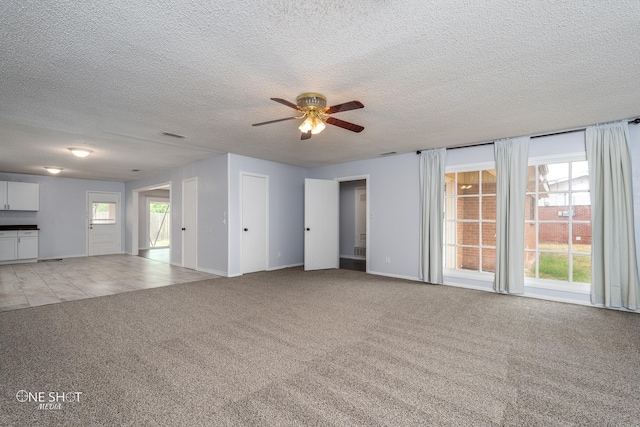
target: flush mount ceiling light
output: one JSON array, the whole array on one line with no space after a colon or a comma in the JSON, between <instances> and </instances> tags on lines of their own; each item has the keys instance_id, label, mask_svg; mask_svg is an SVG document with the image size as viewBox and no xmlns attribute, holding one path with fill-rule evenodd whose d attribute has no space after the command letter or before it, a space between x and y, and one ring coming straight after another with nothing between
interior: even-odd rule
<instances>
[{"instance_id":1,"label":"flush mount ceiling light","mask_svg":"<svg viewBox=\"0 0 640 427\"><path fill-rule=\"evenodd\" d=\"M50 173L54 175L59 174L63 169L64 168L58 167L45 167L46 170Z\"/></svg>"},{"instance_id":2,"label":"flush mount ceiling light","mask_svg":"<svg viewBox=\"0 0 640 427\"><path fill-rule=\"evenodd\" d=\"M88 149L71 147L69 150L74 155L77 157L83 158L89 156L93 151Z\"/></svg>"},{"instance_id":3,"label":"flush mount ceiling light","mask_svg":"<svg viewBox=\"0 0 640 427\"><path fill-rule=\"evenodd\" d=\"M305 119L299 127L302 133L301 140L310 139L312 134L317 134L323 131L327 123L354 132L360 132L365 129L362 126L340 120L329 116L335 113L357 109L365 107L360 101L353 101L328 107L326 97L317 93L303 93L297 97L296 104L280 98L270 98L272 100L297 110L303 115L253 124L253 126L258 126L283 121L294 119Z\"/></svg>"}]
</instances>

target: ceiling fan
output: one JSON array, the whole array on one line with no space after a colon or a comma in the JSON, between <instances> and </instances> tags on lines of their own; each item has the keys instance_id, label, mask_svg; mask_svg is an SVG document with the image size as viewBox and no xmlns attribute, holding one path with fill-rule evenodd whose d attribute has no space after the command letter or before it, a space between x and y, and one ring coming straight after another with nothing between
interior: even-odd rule
<instances>
[{"instance_id":1,"label":"ceiling fan","mask_svg":"<svg viewBox=\"0 0 640 427\"><path fill-rule=\"evenodd\" d=\"M327 101L325 96L317 93L303 93L296 98L296 104L280 98L269 98L272 100L297 110L302 115L258 123L256 123L251 126L259 126L288 120L299 119L304 119L299 128L302 133L301 140L311 139L311 135L320 133L325 128L327 123L354 132L361 132L364 127L329 116L335 113L357 109L365 107L360 101L353 101L328 107L326 107Z\"/></svg>"}]
</instances>

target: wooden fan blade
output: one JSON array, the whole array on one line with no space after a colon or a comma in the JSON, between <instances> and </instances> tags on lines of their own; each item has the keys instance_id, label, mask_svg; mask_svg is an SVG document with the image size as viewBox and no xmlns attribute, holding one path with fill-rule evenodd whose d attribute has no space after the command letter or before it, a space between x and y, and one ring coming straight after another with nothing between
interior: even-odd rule
<instances>
[{"instance_id":1,"label":"wooden fan blade","mask_svg":"<svg viewBox=\"0 0 640 427\"><path fill-rule=\"evenodd\" d=\"M343 128L350 131L359 133L360 132L365 129L364 128L364 127L332 117L328 117L325 121L326 123Z\"/></svg>"},{"instance_id":2,"label":"wooden fan blade","mask_svg":"<svg viewBox=\"0 0 640 427\"><path fill-rule=\"evenodd\" d=\"M364 106L361 102L357 101L352 101L346 103L335 105L328 108L325 112L325 114L333 114L339 112L352 110L357 109L364 108Z\"/></svg>"},{"instance_id":3,"label":"wooden fan blade","mask_svg":"<svg viewBox=\"0 0 640 427\"><path fill-rule=\"evenodd\" d=\"M260 126L262 125L274 123L284 121L295 119L297 118L295 117L288 117L290 118L286 118L274 120L258 123L252 124L252 126Z\"/></svg>"},{"instance_id":4,"label":"wooden fan blade","mask_svg":"<svg viewBox=\"0 0 640 427\"><path fill-rule=\"evenodd\" d=\"M274 101L290 107L297 110L300 110L298 106L295 104L289 101L279 98L269 98Z\"/></svg>"},{"instance_id":5,"label":"wooden fan blade","mask_svg":"<svg viewBox=\"0 0 640 427\"><path fill-rule=\"evenodd\" d=\"M311 131L309 131L305 133L301 133L301 140L303 140L310 139L312 134L311 135Z\"/></svg>"}]
</instances>

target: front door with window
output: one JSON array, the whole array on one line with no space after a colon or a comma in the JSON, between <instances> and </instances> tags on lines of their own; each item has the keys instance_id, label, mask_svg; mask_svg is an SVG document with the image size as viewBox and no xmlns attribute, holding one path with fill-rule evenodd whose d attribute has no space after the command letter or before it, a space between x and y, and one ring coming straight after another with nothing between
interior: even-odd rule
<instances>
[{"instance_id":1,"label":"front door with window","mask_svg":"<svg viewBox=\"0 0 640 427\"><path fill-rule=\"evenodd\" d=\"M120 200L120 193L100 192L87 192L88 226L88 256L98 255L117 254L121 254L121 223Z\"/></svg>"}]
</instances>

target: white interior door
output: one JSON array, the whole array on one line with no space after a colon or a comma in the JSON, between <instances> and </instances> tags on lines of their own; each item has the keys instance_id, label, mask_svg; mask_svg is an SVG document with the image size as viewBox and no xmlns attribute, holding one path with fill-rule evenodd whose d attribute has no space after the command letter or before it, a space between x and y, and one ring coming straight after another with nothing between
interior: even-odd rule
<instances>
[{"instance_id":1,"label":"white interior door","mask_svg":"<svg viewBox=\"0 0 640 427\"><path fill-rule=\"evenodd\" d=\"M305 253L304 258L305 270L311 270L339 268L339 181L328 180L305 179Z\"/></svg>"},{"instance_id":2,"label":"white interior door","mask_svg":"<svg viewBox=\"0 0 640 427\"><path fill-rule=\"evenodd\" d=\"M87 198L88 220L88 256L98 255L117 254L121 254L121 222L120 193L96 192L87 192Z\"/></svg>"},{"instance_id":3,"label":"white interior door","mask_svg":"<svg viewBox=\"0 0 640 427\"><path fill-rule=\"evenodd\" d=\"M182 186L182 267L196 270L197 258L197 178L184 180Z\"/></svg>"},{"instance_id":4,"label":"white interior door","mask_svg":"<svg viewBox=\"0 0 640 427\"><path fill-rule=\"evenodd\" d=\"M247 273L266 270L267 266L267 220L268 216L267 179L266 177L242 174L242 274Z\"/></svg>"}]
</instances>

